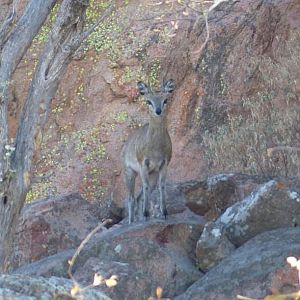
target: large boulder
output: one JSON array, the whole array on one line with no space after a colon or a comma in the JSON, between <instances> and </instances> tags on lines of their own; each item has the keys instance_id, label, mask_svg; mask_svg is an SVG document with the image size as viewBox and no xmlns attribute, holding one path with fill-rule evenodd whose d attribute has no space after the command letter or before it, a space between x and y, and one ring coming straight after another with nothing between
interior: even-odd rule
<instances>
[{"instance_id":1,"label":"large boulder","mask_svg":"<svg viewBox=\"0 0 300 300\"><path fill-rule=\"evenodd\" d=\"M297 269L293 269L286 263L286 258L290 256L300 257L300 227L294 228L283 228L263 233L252 239L236 250L218 265L207 273L182 294L174 299L179 300L197 300L201 299L210 300L235 300L240 295L256 299L262 299L272 293L287 293L297 291L298 277Z\"/></svg>"},{"instance_id":2,"label":"large boulder","mask_svg":"<svg viewBox=\"0 0 300 300\"><path fill-rule=\"evenodd\" d=\"M29 264L24 265L12 271L12 274L20 274L32 276L35 276L52 277L50 276L69 278L68 272L69 262L75 252L74 248L69 250L63 251L57 254L50 256Z\"/></svg>"},{"instance_id":3,"label":"large boulder","mask_svg":"<svg viewBox=\"0 0 300 300\"><path fill-rule=\"evenodd\" d=\"M197 244L196 252L199 263L199 267L203 270L207 270L211 268L229 254L237 247L259 234L266 231L278 228L287 227L293 227L300 224L300 185L287 181L276 179L269 181L262 185L243 200L230 207L213 223L207 224Z\"/></svg>"},{"instance_id":4,"label":"large boulder","mask_svg":"<svg viewBox=\"0 0 300 300\"><path fill-rule=\"evenodd\" d=\"M118 284L113 289L101 286L105 293L115 299L142 299L155 296L157 287L163 287L163 296L173 297L182 293L193 283L203 275L196 267L195 246L205 224L204 219L186 210L185 212L170 216L167 220L153 219L147 222L120 225L116 225L107 230L95 235L88 245L84 247L77 259L73 269L74 278L83 286L91 284L96 273L108 280L112 275L118 276ZM59 254L42 260L31 265L25 266L15 271L15 273L48 276L67 276L67 260L71 258L72 253Z\"/></svg>"},{"instance_id":5,"label":"large boulder","mask_svg":"<svg viewBox=\"0 0 300 300\"><path fill-rule=\"evenodd\" d=\"M184 193L186 200L186 206L191 209L194 213L208 217L210 219L214 219L220 215L229 207L237 202L242 200L262 184L270 180L270 178L265 176L259 176L242 174L226 173L222 174L218 174L213 176L209 176L203 180L195 180L179 183L177 188Z\"/></svg>"},{"instance_id":6,"label":"large boulder","mask_svg":"<svg viewBox=\"0 0 300 300\"><path fill-rule=\"evenodd\" d=\"M90 231L105 217L110 217L117 221L118 219L112 208L108 207L105 211L96 203L90 203L82 198L78 193L74 193L66 195L37 201L31 204L26 205L21 213L21 219L16 239L16 251L14 261L14 267L33 262L52 255L67 249L71 249L78 246Z\"/></svg>"},{"instance_id":7,"label":"large boulder","mask_svg":"<svg viewBox=\"0 0 300 300\"><path fill-rule=\"evenodd\" d=\"M71 296L71 291L75 286L74 282L63 278L53 277L49 278L37 277L32 277L21 275L0 275L0 299L27 300L51 300L55 299L60 300L64 300L79 299L79 297L77 298ZM98 290L91 288L89 288L82 290L83 299L94 300L109 300L111 299Z\"/></svg>"}]
</instances>

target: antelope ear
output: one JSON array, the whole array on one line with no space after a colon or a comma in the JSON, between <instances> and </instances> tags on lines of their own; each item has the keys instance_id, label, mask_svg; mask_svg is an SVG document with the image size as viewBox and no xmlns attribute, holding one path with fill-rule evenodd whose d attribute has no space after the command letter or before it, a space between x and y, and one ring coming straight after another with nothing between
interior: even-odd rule
<instances>
[{"instance_id":1,"label":"antelope ear","mask_svg":"<svg viewBox=\"0 0 300 300\"><path fill-rule=\"evenodd\" d=\"M137 83L137 86L141 95L144 95L149 93L150 91L150 90L146 84L144 82L140 81Z\"/></svg>"},{"instance_id":2,"label":"antelope ear","mask_svg":"<svg viewBox=\"0 0 300 300\"><path fill-rule=\"evenodd\" d=\"M163 87L163 91L166 93L172 93L175 88L175 83L173 79L169 79L168 81L164 82Z\"/></svg>"}]
</instances>

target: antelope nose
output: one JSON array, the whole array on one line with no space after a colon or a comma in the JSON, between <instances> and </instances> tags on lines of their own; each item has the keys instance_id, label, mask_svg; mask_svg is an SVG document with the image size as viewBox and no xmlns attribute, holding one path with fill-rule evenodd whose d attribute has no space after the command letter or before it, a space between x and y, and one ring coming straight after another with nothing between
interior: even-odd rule
<instances>
[{"instance_id":1,"label":"antelope nose","mask_svg":"<svg viewBox=\"0 0 300 300\"><path fill-rule=\"evenodd\" d=\"M160 108L157 108L155 112L156 112L157 115L160 115L162 111L161 110Z\"/></svg>"}]
</instances>

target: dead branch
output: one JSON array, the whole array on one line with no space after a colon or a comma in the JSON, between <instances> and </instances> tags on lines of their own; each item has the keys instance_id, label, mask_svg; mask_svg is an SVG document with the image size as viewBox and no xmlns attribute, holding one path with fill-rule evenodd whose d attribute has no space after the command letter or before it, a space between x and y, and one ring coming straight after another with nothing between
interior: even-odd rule
<instances>
[{"instance_id":1,"label":"dead branch","mask_svg":"<svg viewBox=\"0 0 300 300\"><path fill-rule=\"evenodd\" d=\"M15 22L16 18L16 7L19 1L20 0L14 0L12 4L12 10L4 21L0 28L0 48L1 50L3 46L7 39Z\"/></svg>"},{"instance_id":2,"label":"dead branch","mask_svg":"<svg viewBox=\"0 0 300 300\"><path fill-rule=\"evenodd\" d=\"M268 148L267 151L267 155L268 157L272 157L274 155L279 152L300 152L300 147L286 146L276 146L274 147Z\"/></svg>"},{"instance_id":3,"label":"dead branch","mask_svg":"<svg viewBox=\"0 0 300 300\"><path fill-rule=\"evenodd\" d=\"M68 273L71 279L77 283L72 274L72 269L74 265L77 258L82 250L88 242L99 230L103 228L107 225L112 223L112 219L108 219L103 222L98 224L86 237L81 243L79 247L77 249L73 256L69 262L69 264Z\"/></svg>"}]
</instances>

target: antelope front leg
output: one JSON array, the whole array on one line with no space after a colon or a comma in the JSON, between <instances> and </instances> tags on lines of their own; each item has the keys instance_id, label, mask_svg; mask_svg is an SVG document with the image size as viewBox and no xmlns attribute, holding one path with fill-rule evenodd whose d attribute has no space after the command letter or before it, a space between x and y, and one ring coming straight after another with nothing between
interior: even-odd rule
<instances>
[{"instance_id":1,"label":"antelope front leg","mask_svg":"<svg viewBox=\"0 0 300 300\"><path fill-rule=\"evenodd\" d=\"M125 181L128 193L128 214L129 224L131 224L134 220L134 210L135 202L134 193L135 181L137 174L136 172L129 168L128 167L125 171Z\"/></svg>"},{"instance_id":2,"label":"antelope front leg","mask_svg":"<svg viewBox=\"0 0 300 300\"><path fill-rule=\"evenodd\" d=\"M164 160L159 171L159 173L158 184L160 196L160 207L161 215L165 217L165 219L167 218L167 214L166 203L165 198L166 200L166 181L167 169L167 165Z\"/></svg>"},{"instance_id":3,"label":"antelope front leg","mask_svg":"<svg viewBox=\"0 0 300 300\"><path fill-rule=\"evenodd\" d=\"M150 216L149 207L149 198L150 186L149 181L148 166L147 161L146 159L145 164L142 168L141 172L141 176L143 188L143 205L142 209L143 211L143 215L145 218L146 219Z\"/></svg>"}]
</instances>

